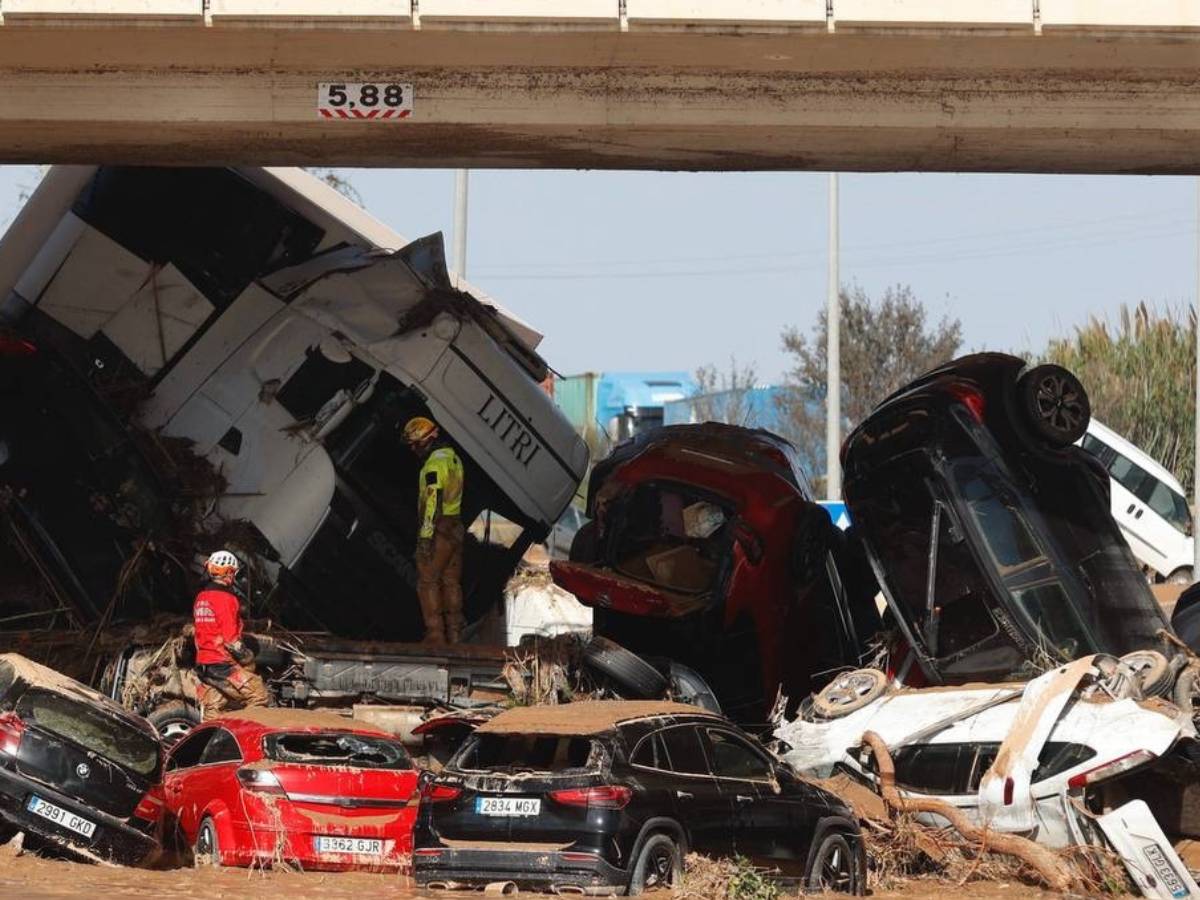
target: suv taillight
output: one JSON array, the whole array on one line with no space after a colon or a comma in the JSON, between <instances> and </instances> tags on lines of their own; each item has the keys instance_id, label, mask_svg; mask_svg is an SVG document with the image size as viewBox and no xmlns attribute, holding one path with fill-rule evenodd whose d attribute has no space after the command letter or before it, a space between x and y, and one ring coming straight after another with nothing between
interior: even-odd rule
<instances>
[{"instance_id":1,"label":"suv taillight","mask_svg":"<svg viewBox=\"0 0 1200 900\"><path fill-rule=\"evenodd\" d=\"M1072 776L1068 782L1068 787L1072 789L1084 788L1090 785L1119 775L1153 761L1157 758L1155 754L1147 750L1141 749Z\"/></svg>"},{"instance_id":2,"label":"suv taillight","mask_svg":"<svg viewBox=\"0 0 1200 900\"><path fill-rule=\"evenodd\" d=\"M37 346L30 341L5 330L0 330L0 357L28 357L37 354Z\"/></svg>"},{"instance_id":3,"label":"suv taillight","mask_svg":"<svg viewBox=\"0 0 1200 900\"><path fill-rule=\"evenodd\" d=\"M968 385L960 383L951 383L946 390L961 403L965 406L972 416L979 424L983 424L986 402L983 394L978 390Z\"/></svg>"},{"instance_id":4,"label":"suv taillight","mask_svg":"<svg viewBox=\"0 0 1200 900\"><path fill-rule=\"evenodd\" d=\"M549 794L551 799L560 804L598 808L620 809L628 805L632 797L632 790L628 787L617 785L607 785L594 787L553 791Z\"/></svg>"},{"instance_id":5,"label":"suv taillight","mask_svg":"<svg viewBox=\"0 0 1200 900\"><path fill-rule=\"evenodd\" d=\"M430 782L423 787L421 794L421 798L423 802L447 802L458 798L462 792L460 788Z\"/></svg>"},{"instance_id":6,"label":"suv taillight","mask_svg":"<svg viewBox=\"0 0 1200 900\"><path fill-rule=\"evenodd\" d=\"M0 715L0 755L6 755L15 756L19 749L25 726L22 720L15 713L11 712Z\"/></svg>"}]
</instances>

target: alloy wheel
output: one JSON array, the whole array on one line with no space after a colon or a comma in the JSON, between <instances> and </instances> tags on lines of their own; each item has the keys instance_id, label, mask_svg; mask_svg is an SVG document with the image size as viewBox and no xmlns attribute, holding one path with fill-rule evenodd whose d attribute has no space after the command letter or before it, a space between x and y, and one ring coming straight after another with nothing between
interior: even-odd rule
<instances>
[{"instance_id":1,"label":"alloy wheel","mask_svg":"<svg viewBox=\"0 0 1200 900\"><path fill-rule=\"evenodd\" d=\"M673 847L666 845L653 847L650 858L645 883L646 888L669 887L674 883L675 873L675 855Z\"/></svg>"},{"instance_id":2,"label":"alloy wheel","mask_svg":"<svg viewBox=\"0 0 1200 900\"><path fill-rule=\"evenodd\" d=\"M1038 382L1035 393L1037 413L1048 426L1059 433L1070 433L1081 426L1087 415L1080 395L1063 375L1051 372L1045 374Z\"/></svg>"},{"instance_id":3,"label":"alloy wheel","mask_svg":"<svg viewBox=\"0 0 1200 900\"><path fill-rule=\"evenodd\" d=\"M843 842L839 841L830 846L820 864L819 886L822 890L843 893L853 893L854 883L854 863Z\"/></svg>"}]
</instances>

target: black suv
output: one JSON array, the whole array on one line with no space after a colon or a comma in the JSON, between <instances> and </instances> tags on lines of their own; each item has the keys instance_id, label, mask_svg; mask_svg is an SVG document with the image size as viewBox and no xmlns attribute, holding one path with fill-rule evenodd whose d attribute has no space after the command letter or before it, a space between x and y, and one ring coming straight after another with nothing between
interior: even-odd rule
<instances>
[{"instance_id":1,"label":"black suv","mask_svg":"<svg viewBox=\"0 0 1200 900\"><path fill-rule=\"evenodd\" d=\"M657 701L591 701L558 706L517 708L501 714L478 728L441 773L424 784L414 836L414 871L418 885L454 887L510 880L524 887L589 893L640 892L673 883L682 870L684 854L692 851L713 856L739 856L810 888L863 893L866 863L858 826L850 809L833 795L799 778L725 718L687 705Z\"/></svg>"},{"instance_id":2,"label":"black suv","mask_svg":"<svg viewBox=\"0 0 1200 900\"><path fill-rule=\"evenodd\" d=\"M1157 633L1168 626L1110 512L1109 475L1089 453L1073 445L1084 433L1091 413L1086 392L1074 375L1055 364L1028 368L1020 358L988 352L963 357L925 375L883 401L848 437L842 451L845 497L854 529L867 551L896 623L928 681L952 683L1019 676L1094 652L1121 654L1146 648L1165 649ZM913 684L916 672L901 673Z\"/></svg>"},{"instance_id":3,"label":"black suv","mask_svg":"<svg viewBox=\"0 0 1200 900\"><path fill-rule=\"evenodd\" d=\"M127 864L142 862L159 847L157 832L163 804L159 787L162 753L157 734L148 722L123 710L118 704L66 677L15 654L0 655L0 832L17 829L89 858L100 858Z\"/></svg>"}]
</instances>

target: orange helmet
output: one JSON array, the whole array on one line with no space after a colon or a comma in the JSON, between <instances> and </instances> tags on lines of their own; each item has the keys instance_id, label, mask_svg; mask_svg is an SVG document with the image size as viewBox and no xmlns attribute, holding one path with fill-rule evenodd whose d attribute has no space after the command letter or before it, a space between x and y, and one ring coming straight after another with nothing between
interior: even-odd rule
<instances>
[{"instance_id":1,"label":"orange helmet","mask_svg":"<svg viewBox=\"0 0 1200 900\"><path fill-rule=\"evenodd\" d=\"M409 420L404 429L403 434L405 441L411 445L420 444L434 436L437 432L438 428L435 422L428 418L418 416Z\"/></svg>"},{"instance_id":2,"label":"orange helmet","mask_svg":"<svg viewBox=\"0 0 1200 900\"><path fill-rule=\"evenodd\" d=\"M211 554L205 564L205 571L214 580L225 583L232 583L240 568L240 564L237 558L231 551L221 550Z\"/></svg>"}]
</instances>

